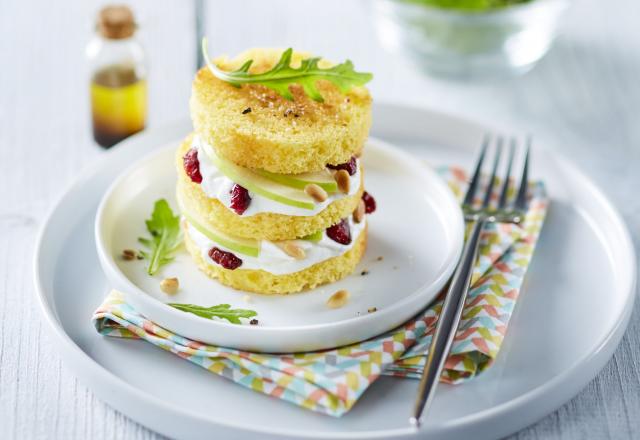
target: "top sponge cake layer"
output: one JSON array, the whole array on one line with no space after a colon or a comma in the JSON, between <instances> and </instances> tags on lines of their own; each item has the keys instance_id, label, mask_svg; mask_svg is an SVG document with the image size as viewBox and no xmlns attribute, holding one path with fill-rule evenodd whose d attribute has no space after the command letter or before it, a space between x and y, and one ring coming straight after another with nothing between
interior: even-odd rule
<instances>
[{"instance_id":1,"label":"top sponge cake layer","mask_svg":"<svg viewBox=\"0 0 640 440\"><path fill-rule=\"evenodd\" d=\"M321 80L315 83L325 102L317 102L305 95L301 87L296 84L289 87L295 99L291 102L265 86L247 83L239 88L216 78L206 66L197 73L194 81L190 105L195 131L222 156L244 167L262 169L278 173L297 173L321 170L328 164L339 164L347 162L351 156L359 154L367 137L371 122L371 96L365 87L354 87L345 95L328 81ZM274 49L254 49L245 52L234 59L221 58L214 61L219 68L227 71L236 70L248 59L254 59L250 72L257 73L269 70L279 59L282 51ZM302 59L309 58L309 54L294 52L291 66L298 67ZM318 64L323 68L331 67L330 61L323 60Z\"/></svg>"}]
</instances>

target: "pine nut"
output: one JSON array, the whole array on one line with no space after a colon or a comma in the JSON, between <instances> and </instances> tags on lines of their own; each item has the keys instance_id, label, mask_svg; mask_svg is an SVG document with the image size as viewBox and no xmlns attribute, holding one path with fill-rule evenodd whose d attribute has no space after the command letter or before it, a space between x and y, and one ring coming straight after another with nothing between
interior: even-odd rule
<instances>
[{"instance_id":1,"label":"pine nut","mask_svg":"<svg viewBox=\"0 0 640 440\"><path fill-rule=\"evenodd\" d=\"M278 246L288 255L298 260L302 260L306 257L306 253L304 249L295 243L291 241L286 241L284 242L278 243Z\"/></svg>"},{"instance_id":2,"label":"pine nut","mask_svg":"<svg viewBox=\"0 0 640 440\"><path fill-rule=\"evenodd\" d=\"M345 170L339 170L335 173L334 177L337 183L338 189L343 193L348 194L350 189L350 177L349 173Z\"/></svg>"},{"instance_id":3,"label":"pine nut","mask_svg":"<svg viewBox=\"0 0 640 440\"><path fill-rule=\"evenodd\" d=\"M327 192L322 188L316 184L307 184L304 189L305 193L311 197L317 202L324 202L328 197Z\"/></svg>"},{"instance_id":4,"label":"pine nut","mask_svg":"<svg viewBox=\"0 0 640 440\"><path fill-rule=\"evenodd\" d=\"M162 291L168 294L174 294L178 291L179 287L179 283L178 279L174 277L175 278L169 278L163 279L160 283L160 287Z\"/></svg>"},{"instance_id":5,"label":"pine nut","mask_svg":"<svg viewBox=\"0 0 640 440\"><path fill-rule=\"evenodd\" d=\"M359 223L364 219L365 213L365 205L363 201L361 200L360 199L358 205L356 209L353 213L353 218L355 223Z\"/></svg>"},{"instance_id":6,"label":"pine nut","mask_svg":"<svg viewBox=\"0 0 640 440\"><path fill-rule=\"evenodd\" d=\"M329 308L336 309L341 307L345 305L349 300L350 294L347 290L338 290L328 299L326 303Z\"/></svg>"}]
</instances>

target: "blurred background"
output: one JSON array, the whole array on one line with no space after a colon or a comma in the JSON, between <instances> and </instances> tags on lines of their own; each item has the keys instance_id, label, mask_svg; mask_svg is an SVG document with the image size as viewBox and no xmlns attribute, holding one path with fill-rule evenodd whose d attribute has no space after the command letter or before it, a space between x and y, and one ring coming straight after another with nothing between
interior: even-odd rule
<instances>
[{"instance_id":1,"label":"blurred background","mask_svg":"<svg viewBox=\"0 0 640 440\"><path fill-rule=\"evenodd\" d=\"M273 46L302 48L335 60L353 59L358 69L376 73L371 88L375 99L398 101L431 107L491 122L525 128L576 153L592 145L600 152L638 159L640 150L631 146L632 140L640 138L640 124L634 124L640 105L640 85L636 79L640 70L640 39L636 30L640 4L627 0L574 0L560 25L560 36L548 55L529 74L495 80L444 79L425 75L403 56L384 50L377 36L373 9L376 1L338 0L269 0L207 1L204 18L211 54L235 54L250 46ZM88 89L88 65L84 51L94 32L96 15L105 2L96 0L77 2L62 7L58 2L12 2L0 0L0 28L4 38L0 39L0 54L8 67L0 72L0 117L4 122L0 138L3 154L20 155L20 151L7 151L7 145L31 145L60 165L74 169L100 152L91 148ZM187 118L190 83L196 62L195 3L189 0L128 1L135 14L149 66L149 127ZM622 166L625 161L601 163L597 166ZM59 154L71 154L74 159L60 161ZM42 145L43 139L51 139L55 133L55 142ZM74 174L60 171L61 180ZM582 158L588 168L592 164L589 158ZM60 189L56 186L47 188L55 193Z\"/></svg>"},{"instance_id":2,"label":"blurred background","mask_svg":"<svg viewBox=\"0 0 640 440\"><path fill-rule=\"evenodd\" d=\"M634 193L632 162L639 163L640 150L634 142L640 139L640 124L636 123L640 108L640 39L637 31L640 3L629 0L573 0L559 25L560 35L548 55L527 75L480 80L427 76L403 55L383 49L376 32L375 1L341 0L269 0L206 1L202 21L205 25L211 54L235 54L251 46L273 46L302 48L335 60L352 59L358 69L376 73L370 85L375 100L400 102L429 107L535 133L538 140L567 151L616 201L625 200ZM93 36L97 13L106 2L94 0L62 4L42 1L18 2L0 0L0 54L6 67L0 70L0 145L3 162L21 163L36 152L43 159L33 163L29 175L48 175L47 168L56 164L55 180L32 182L30 199L44 209L77 174L81 167L100 157L102 151L92 146L88 82L90 68L84 50ZM127 1L134 11L148 64L149 128L187 117L190 84L197 60L196 3L190 0ZM25 204L6 185L0 194L15 206ZM20 181L26 172L18 168L9 171ZM640 201L633 205L634 212L640 211ZM616 175L615 182L608 178L610 172Z\"/></svg>"},{"instance_id":3,"label":"blurred background","mask_svg":"<svg viewBox=\"0 0 640 440\"><path fill-rule=\"evenodd\" d=\"M357 69L376 74L370 86L375 101L393 101L432 108L535 134L537 140L572 157L618 205L632 232L640 228L640 201L634 196L640 184L637 167L640 163L640 36L638 29L640 2L629 0L573 0L558 25L559 37L548 54L528 74L469 77L446 73L430 74L401 50L392 50L395 38L388 25L381 27L377 0L223 0L206 2L202 15L211 54L235 54L251 46L291 47L307 50L333 60L353 59ZM0 0L0 128L0 201L0 247L16 250L0 264L0 285L4 314L11 310L14 320L0 314L0 355L3 364L21 367L0 371L0 407L13 412L0 432L16 438L31 438L40 436L118 438L125 434L144 439L153 435L96 400L61 364L55 349L48 346L31 287L30 268L34 237L47 210L84 168L99 160L106 153L93 142L89 93L90 66L85 51L94 33L96 16L105 2L95 0L57 2ZM148 128L188 118L189 87L197 63L196 4L193 0L126 1L133 10L148 63ZM561 409L519 435L523 438L562 438L570 434L602 438L631 438L640 427L619 419L629 402L639 406L638 352L627 335L613 360L589 387ZM627 334L640 334L637 309ZM586 421L600 421L587 432L583 432ZM22 325L25 321L34 323L27 332ZM55 403L41 396L57 396ZM613 387L608 379L621 378ZM535 49L522 47L516 53Z\"/></svg>"}]
</instances>

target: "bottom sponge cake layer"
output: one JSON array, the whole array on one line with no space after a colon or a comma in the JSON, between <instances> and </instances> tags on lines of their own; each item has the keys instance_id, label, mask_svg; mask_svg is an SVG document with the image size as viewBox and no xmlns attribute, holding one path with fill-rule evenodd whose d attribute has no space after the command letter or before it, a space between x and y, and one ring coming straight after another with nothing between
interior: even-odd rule
<instances>
[{"instance_id":1,"label":"bottom sponge cake layer","mask_svg":"<svg viewBox=\"0 0 640 440\"><path fill-rule=\"evenodd\" d=\"M183 221L183 230L186 248L199 268L210 277L216 279L224 285L240 290L264 294L285 294L294 293L314 288L320 285L337 281L352 273L365 251L367 243L367 231L366 227L359 235L353 247L343 254L326 260L297 272L281 275L275 275L263 270L236 269L230 270L218 265L208 258L203 257L201 250L190 237L188 230Z\"/></svg>"}]
</instances>

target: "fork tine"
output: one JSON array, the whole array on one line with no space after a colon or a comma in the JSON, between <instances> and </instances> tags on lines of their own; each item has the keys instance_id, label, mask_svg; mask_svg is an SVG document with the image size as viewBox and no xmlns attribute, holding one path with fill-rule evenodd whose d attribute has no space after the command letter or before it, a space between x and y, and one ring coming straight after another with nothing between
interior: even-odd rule
<instances>
[{"instance_id":1,"label":"fork tine","mask_svg":"<svg viewBox=\"0 0 640 440\"><path fill-rule=\"evenodd\" d=\"M478 158L476 163L476 167L472 178L469 184L464 200L463 205L471 207L472 206L476 191L479 183L482 166L486 153L490 139L490 134L485 134L482 145L480 154Z\"/></svg>"},{"instance_id":2,"label":"fork tine","mask_svg":"<svg viewBox=\"0 0 640 440\"><path fill-rule=\"evenodd\" d=\"M506 207L510 182L510 178L514 156L516 146L516 142L515 138L511 138L510 143L508 162L501 193L498 205L498 209L503 209Z\"/></svg>"},{"instance_id":3,"label":"fork tine","mask_svg":"<svg viewBox=\"0 0 640 440\"><path fill-rule=\"evenodd\" d=\"M497 171L500 160L502 149L503 139L502 137L498 137L496 145L496 150L493 164L492 173L486 191L482 206L484 210L489 207L490 202L493 190L497 177Z\"/></svg>"},{"instance_id":4,"label":"fork tine","mask_svg":"<svg viewBox=\"0 0 640 440\"><path fill-rule=\"evenodd\" d=\"M528 175L529 159L530 151L532 140L530 135L527 136L525 157L518 195L514 206L516 210L522 211L526 210L527 206Z\"/></svg>"}]
</instances>

